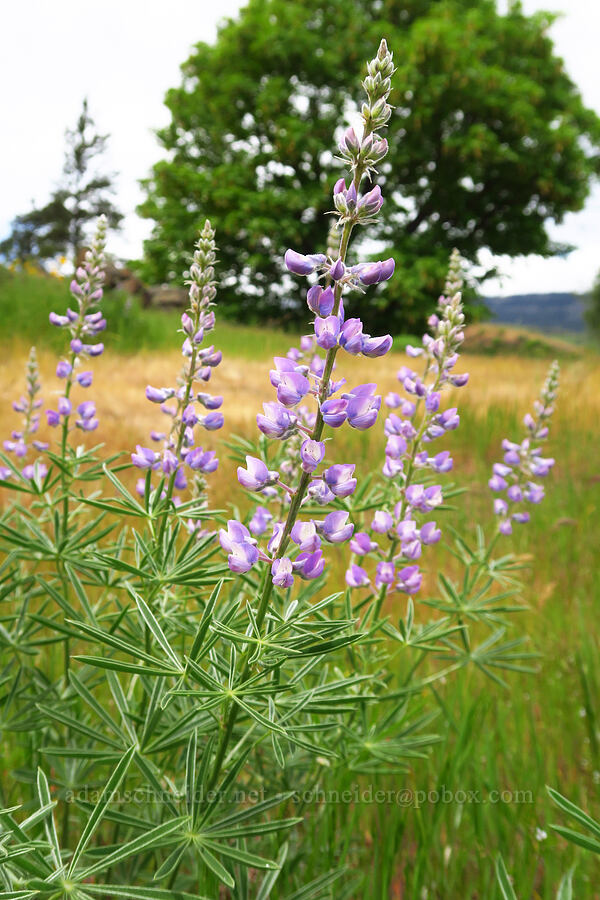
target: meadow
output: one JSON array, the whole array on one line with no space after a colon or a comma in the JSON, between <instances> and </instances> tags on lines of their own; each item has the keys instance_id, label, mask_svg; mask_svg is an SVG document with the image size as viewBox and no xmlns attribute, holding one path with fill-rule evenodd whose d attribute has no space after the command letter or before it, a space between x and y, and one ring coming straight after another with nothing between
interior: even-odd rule
<instances>
[{"instance_id":1,"label":"meadow","mask_svg":"<svg viewBox=\"0 0 600 900\"><path fill-rule=\"evenodd\" d=\"M597 446L600 435L600 363L591 352L582 352L561 360L561 389L547 453L558 461L547 483L547 496L526 527L517 528L506 544L523 558L526 610L518 622L530 638L530 649L538 654L534 674L502 673L505 686L490 680L474 666L431 688L439 713L432 727L442 738L426 759L415 759L404 775L375 781L349 773L332 783L323 767L323 790L354 793L353 803L308 803L305 865L316 874L347 853L356 886L343 896L424 900L428 898L496 898L493 861L500 850L520 898L553 898L561 876L575 863L576 898L599 898L600 874L595 856L577 850L550 831L549 824L561 820L544 787L551 785L593 814L600 814L600 678L598 667L600 581L598 577L600 481ZM540 389L550 360L518 354L481 355L470 351L461 361L460 371L470 372L470 384L453 398L460 406L461 426L445 440L455 459L453 481L466 491L453 499L456 528L471 536L477 523L491 523L491 497L486 485L493 462L499 459L501 438L520 436L522 418ZM160 412L143 398L146 384L170 384L181 363L175 313L143 312L132 304L108 325L106 354L96 362L93 394L101 424L99 432L87 437L89 447L101 439L108 453L130 453L137 443L146 444L149 429L161 427ZM64 307L65 287L60 280L2 274L0 285L2 328L0 431L7 436L15 422L9 401L21 393L25 361L30 341L37 341L44 398L49 404L59 391L55 376L57 336L46 323L49 309ZM256 438L255 415L272 393L267 376L273 354L283 355L299 336L218 321L213 340L225 357L210 386L224 397L225 429L206 443L212 447L236 435ZM339 453L356 461L359 480L384 453L381 432L347 433L339 435ZM397 387L395 372L406 358L396 350L380 360L350 360L353 381L363 363L382 394ZM211 507L227 510L234 465L223 448L219 454L224 475L210 485ZM443 557L448 571L454 566L442 546L426 558L426 579L420 597L436 596L436 565ZM387 602L391 619L405 612L403 599ZM377 790L393 791L394 801L377 802ZM110 323L111 305L123 302L109 298L104 310Z\"/></svg>"}]
</instances>

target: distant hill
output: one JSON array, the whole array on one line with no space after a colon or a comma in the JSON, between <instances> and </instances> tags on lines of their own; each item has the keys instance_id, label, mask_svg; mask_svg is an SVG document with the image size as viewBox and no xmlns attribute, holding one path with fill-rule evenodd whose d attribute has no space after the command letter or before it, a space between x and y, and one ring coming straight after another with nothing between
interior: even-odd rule
<instances>
[{"instance_id":1,"label":"distant hill","mask_svg":"<svg viewBox=\"0 0 600 900\"><path fill-rule=\"evenodd\" d=\"M544 332L584 332L586 328L583 315L586 301L580 296L572 293L548 293L546 294L523 294L504 297L484 297L483 301L490 311L494 322L531 328Z\"/></svg>"}]
</instances>

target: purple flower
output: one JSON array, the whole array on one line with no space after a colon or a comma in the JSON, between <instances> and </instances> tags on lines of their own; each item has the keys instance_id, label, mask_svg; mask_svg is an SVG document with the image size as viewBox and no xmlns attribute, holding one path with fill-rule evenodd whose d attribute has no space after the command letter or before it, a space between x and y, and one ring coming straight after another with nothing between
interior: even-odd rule
<instances>
[{"instance_id":1,"label":"purple flower","mask_svg":"<svg viewBox=\"0 0 600 900\"><path fill-rule=\"evenodd\" d=\"M364 384L358 386L348 393L343 395L347 402L347 408L346 413L349 424L353 427L359 430L365 430L372 426L375 422L381 405L381 396L373 396L377 384Z\"/></svg>"},{"instance_id":2,"label":"purple flower","mask_svg":"<svg viewBox=\"0 0 600 900\"><path fill-rule=\"evenodd\" d=\"M303 552L299 553L293 563L293 569L302 579L309 580L319 577L323 572L325 563L323 555L321 550L318 550L313 553Z\"/></svg>"},{"instance_id":3,"label":"purple flower","mask_svg":"<svg viewBox=\"0 0 600 900\"><path fill-rule=\"evenodd\" d=\"M306 377L297 372L285 372L281 374L277 388L277 398L280 403L287 408L295 407L310 390L310 383Z\"/></svg>"},{"instance_id":4,"label":"purple flower","mask_svg":"<svg viewBox=\"0 0 600 900\"><path fill-rule=\"evenodd\" d=\"M453 461L448 451L442 451L432 458L428 458L427 462L436 472L441 473L450 471L453 467Z\"/></svg>"},{"instance_id":5,"label":"purple flower","mask_svg":"<svg viewBox=\"0 0 600 900\"><path fill-rule=\"evenodd\" d=\"M76 377L77 381L81 387L87 388L87 387L91 386L93 378L93 374L90 370L85 372L79 373Z\"/></svg>"},{"instance_id":6,"label":"purple flower","mask_svg":"<svg viewBox=\"0 0 600 900\"><path fill-rule=\"evenodd\" d=\"M307 492L308 495L313 501L322 506L326 505L335 499L335 495L330 490L323 480L315 480L309 484Z\"/></svg>"},{"instance_id":7,"label":"purple flower","mask_svg":"<svg viewBox=\"0 0 600 900\"><path fill-rule=\"evenodd\" d=\"M223 427L224 421L224 417L222 413L218 412L211 412L199 419L199 423L207 430L211 431L218 430Z\"/></svg>"},{"instance_id":8,"label":"purple flower","mask_svg":"<svg viewBox=\"0 0 600 900\"><path fill-rule=\"evenodd\" d=\"M146 388L145 395L147 399L154 403L163 403L174 395L175 391L171 388L156 388L149 385Z\"/></svg>"},{"instance_id":9,"label":"purple flower","mask_svg":"<svg viewBox=\"0 0 600 900\"><path fill-rule=\"evenodd\" d=\"M272 513L266 508L259 505L255 510L254 514L249 523L249 528L253 535L262 535L267 529L270 522L272 521L273 517Z\"/></svg>"},{"instance_id":10,"label":"purple flower","mask_svg":"<svg viewBox=\"0 0 600 900\"><path fill-rule=\"evenodd\" d=\"M188 451L185 457L185 463L193 470L198 470L206 474L213 472L218 468L218 460L215 455L215 451L204 451L202 447L198 447Z\"/></svg>"},{"instance_id":11,"label":"purple flower","mask_svg":"<svg viewBox=\"0 0 600 900\"><path fill-rule=\"evenodd\" d=\"M389 585L393 583L395 578L395 567L393 562L382 562L377 563L376 572L376 576L375 583L378 588L384 585Z\"/></svg>"},{"instance_id":12,"label":"purple flower","mask_svg":"<svg viewBox=\"0 0 600 900\"><path fill-rule=\"evenodd\" d=\"M322 288L320 285L313 285L307 293L307 303L312 312L321 317L327 317L331 315L335 301L335 296L331 287Z\"/></svg>"},{"instance_id":13,"label":"purple flower","mask_svg":"<svg viewBox=\"0 0 600 900\"><path fill-rule=\"evenodd\" d=\"M357 479L352 477L355 469L355 464L338 464L330 467L324 471L323 477L328 487L335 496L344 498L352 494L357 486Z\"/></svg>"},{"instance_id":14,"label":"purple flower","mask_svg":"<svg viewBox=\"0 0 600 900\"><path fill-rule=\"evenodd\" d=\"M369 586L370 582L367 572L363 568L356 564L351 564L346 572L345 577L346 584L351 588L357 588Z\"/></svg>"},{"instance_id":15,"label":"purple flower","mask_svg":"<svg viewBox=\"0 0 600 900\"><path fill-rule=\"evenodd\" d=\"M49 315L49 322L53 325L59 327L63 327L69 324L69 320L67 316L58 315L58 314L52 311Z\"/></svg>"},{"instance_id":16,"label":"purple flower","mask_svg":"<svg viewBox=\"0 0 600 900\"><path fill-rule=\"evenodd\" d=\"M391 348L394 340L390 334L378 337L371 337L365 336L362 346L362 351L363 355L369 358L375 358L383 356L388 353Z\"/></svg>"},{"instance_id":17,"label":"purple flower","mask_svg":"<svg viewBox=\"0 0 600 900\"><path fill-rule=\"evenodd\" d=\"M209 394L200 392L202 393L198 393L196 398L206 409L211 410L217 410L222 406L223 400L223 396L212 396Z\"/></svg>"},{"instance_id":18,"label":"purple flower","mask_svg":"<svg viewBox=\"0 0 600 900\"><path fill-rule=\"evenodd\" d=\"M391 435L388 439L385 450L385 455L396 460L404 456L407 449L407 443L404 437L400 435Z\"/></svg>"},{"instance_id":19,"label":"purple flower","mask_svg":"<svg viewBox=\"0 0 600 900\"><path fill-rule=\"evenodd\" d=\"M340 321L338 316L331 315L326 318L316 317L314 325L317 345L323 349L328 350L336 346L340 332Z\"/></svg>"},{"instance_id":20,"label":"purple flower","mask_svg":"<svg viewBox=\"0 0 600 900\"><path fill-rule=\"evenodd\" d=\"M364 342L366 336L363 333L363 322L358 318L352 318L345 321L340 334L339 342L341 347L347 352L352 355L358 355L362 350Z\"/></svg>"},{"instance_id":21,"label":"purple flower","mask_svg":"<svg viewBox=\"0 0 600 900\"><path fill-rule=\"evenodd\" d=\"M58 412L54 410L49 409L45 411L47 419L47 424L51 427L57 427L60 423L60 416Z\"/></svg>"},{"instance_id":22,"label":"purple flower","mask_svg":"<svg viewBox=\"0 0 600 900\"><path fill-rule=\"evenodd\" d=\"M290 536L293 542L297 544L302 552L308 552L312 553L319 549L321 542L314 522L308 522L296 521L291 531Z\"/></svg>"},{"instance_id":23,"label":"purple flower","mask_svg":"<svg viewBox=\"0 0 600 900\"><path fill-rule=\"evenodd\" d=\"M285 439L291 435L296 429L297 417L289 413L287 409L280 404L275 402L263 403L263 407L265 415L257 414L257 424L260 431L269 437Z\"/></svg>"},{"instance_id":24,"label":"purple flower","mask_svg":"<svg viewBox=\"0 0 600 900\"><path fill-rule=\"evenodd\" d=\"M37 476L37 480L42 481L46 476L48 472L47 466L39 461L34 464L29 464L24 467L21 474L26 480L33 480Z\"/></svg>"},{"instance_id":25,"label":"purple flower","mask_svg":"<svg viewBox=\"0 0 600 900\"><path fill-rule=\"evenodd\" d=\"M228 520L227 531L223 529L219 529L219 540L222 547L226 552L230 552L234 544L238 544L249 543L255 545L256 541L250 534L246 526L236 520Z\"/></svg>"},{"instance_id":26,"label":"purple flower","mask_svg":"<svg viewBox=\"0 0 600 900\"><path fill-rule=\"evenodd\" d=\"M354 529L354 525L347 522L349 515L347 512L339 511L334 511L327 516L321 523L316 524L326 541L333 543L340 543L346 541L352 536Z\"/></svg>"},{"instance_id":27,"label":"purple flower","mask_svg":"<svg viewBox=\"0 0 600 900\"><path fill-rule=\"evenodd\" d=\"M72 367L70 363L64 360L58 362L56 369L56 376L59 378L65 378L72 372Z\"/></svg>"},{"instance_id":28,"label":"purple flower","mask_svg":"<svg viewBox=\"0 0 600 900\"><path fill-rule=\"evenodd\" d=\"M378 544L371 540L370 536L365 532L357 532L353 537L350 543L350 548L353 553L359 556L364 555L377 549L378 549Z\"/></svg>"},{"instance_id":29,"label":"purple flower","mask_svg":"<svg viewBox=\"0 0 600 900\"><path fill-rule=\"evenodd\" d=\"M527 482L525 494L525 499L529 502L536 504L540 503L544 499L545 493L543 486L531 482Z\"/></svg>"},{"instance_id":30,"label":"purple flower","mask_svg":"<svg viewBox=\"0 0 600 900\"><path fill-rule=\"evenodd\" d=\"M330 268L329 271L330 277L335 281L341 280L345 273L345 266L343 261L340 257Z\"/></svg>"},{"instance_id":31,"label":"purple flower","mask_svg":"<svg viewBox=\"0 0 600 900\"><path fill-rule=\"evenodd\" d=\"M72 409L72 405L70 400L66 397L61 397L58 401L58 411L61 416L69 416Z\"/></svg>"},{"instance_id":32,"label":"purple flower","mask_svg":"<svg viewBox=\"0 0 600 900\"><path fill-rule=\"evenodd\" d=\"M420 530L420 539L424 544L429 545L436 543L441 539L441 532L439 528L436 527L436 523L433 520L432 522L428 522L423 525Z\"/></svg>"},{"instance_id":33,"label":"purple flower","mask_svg":"<svg viewBox=\"0 0 600 900\"><path fill-rule=\"evenodd\" d=\"M94 431L98 426L98 420L96 417L95 419L96 411L95 403L91 401L83 401L77 408L80 417L76 420L76 426L85 431Z\"/></svg>"},{"instance_id":34,"label":"purple flower","mask_svg":"<svg viewBox=\"0 0 600 900\"><path fill-rule=\"evenodd\" d=\"M153 450L137 445L136 448L136 452L131 454L131 459L134 466L143 469L156 469L159 467L160 463L158 455Z\"/></svg>"},{"instance_id":35,"label":"purple flower","mask_svg":"<svg viewBox=\"0 0 600 900\"><path fill-rule=\"evenodd\" d=\"M307 439L302 444L300 451L303 471L310 473L316 469L323 459L325 454L325 443Z\"/></svg>"},{"instance_id":36,"label":"purple flower","mask_svg":"<svg viewBox=\"0 0 600 900\"><path fill-rule=\"evenodd\" d=\"M371 527L374 532L383 534L390 531L393 526L393 517L386 511L379 510L375 512L372 522Z\"/></svg>"},{"instance_id":37,"label":"purple flower","mask_svg":"<svg viewBox=\"0 0 600 900\"><path fill-rule=\"evenodd\" d=\"M237 477L242 486L251 491L259 491L269 485L276 483L279 478L279 473L275 471L269 471L264 462L256 458L250 456L246 456L246 469L240 466L237 468Z\"/></svg>"},{"instance_id":38,"label":"purple flower","mask_svg":"<svg viewBox=\"0 0 600 900\"><path fill-rule=\"evenodd\" d=\"M199 421L194 405L190 403L184 408L182 415L182 422L187 426L194 427Z\"/></svg>"},{"instance_id":39,"label":"purple flower","mask_svg":"<svg viewBox=\"0 0 600 900\"><path fill-rule=\"evenodd\" d=\"M352 272L357 275L360 282L364 285L371 285L376 284L391 278L394 272L395 266L395 262L393 258L372 263L360 264L352 268Z\"/></svg>"},{"instance_id":40,"label":"purple flower","mask_svg":"<svg viewBox=\"0 0 600 900\"><path fill-rule=\"evenodd\" d=\"M292 563L288 557L282 557L284 558L274 560L271 568L273 584L280 587L287 588L292 587L294 580L292 572Z\"/></svg>"},{"instance_id":41,"label":"purple flower","mask_svg":"<svg viewBox=\"0 0 600 900\"><path fill-rule=\"evenodd\" d=\"M231 571L238 574L242 574L248 572L259 559L259 553L257 547L245 541L244 543L232 543L228 556L228 564Z\"/></svg>"},{"instance_id":42,"label":"purple flower","mask_svg":"<svg viewBox=\"0 0 600 900\"><path fill-rule=\"evenodd\" d=\"M401 569L398 573L397 589L410 595L417 593L421 586L422 580L422 576L417 565L413 565Z\"/></svg>"},{"instance_id":43,"label":"purple flower","mask_svg":"<svg viewBox=\"0 0 600 900\"><path fill-rule=\"evenodd\" d=\"M308 275L315 271L316 268L326 262L326 257L321 254L303 255L289 248L285 254L284 258L285 264L289 271L298 275Z\"/></svg>"},{"instance_id":44,"label":"purple flower","mask_svg":"<svg viewBox=\"0 0 600 900\"><path fill-rule=\"evenodd\" d=\"M340 427L346 421L348 402L346 399L338 398L330 398L321 404L321 412L324 423L334 428Z\"/></svg>"}]
</instances>

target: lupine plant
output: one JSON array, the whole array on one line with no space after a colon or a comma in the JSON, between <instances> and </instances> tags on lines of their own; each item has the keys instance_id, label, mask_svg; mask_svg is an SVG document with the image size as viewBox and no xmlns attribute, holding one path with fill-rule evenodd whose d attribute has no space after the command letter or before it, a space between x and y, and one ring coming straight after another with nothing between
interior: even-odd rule
<instances>
[{"instance_id":1,"label":"lupine plant","mask_svg":"<svg viewBox=\"0 0 600 900\"><path fill-rule=\"evenodd\" d=\"M525 521L522 508L543 498L536 481L552 464L538 454L557 389L553 368L523 443L508 444L491 488L508 492L489 543L481 526L473 539L445 528L460 578L440 570L431 596L432 546L442 538L441 520L458 488L445 480L453 465L449 444L460 420L454 397L469 377L457 371L464 327L460 257L452 253L447 283L420 347L407 347L408 361L398 371L399 389L383 401L369 375L369 360L389 354L393 337L367 335L358 316L365 288L393 277L394 261L354 262L349 257L352 232L374 221L384 200L375 178L388 146L382 133L391 114L392 55L384 42L367 66L360 126L344 131L338 157L347 170L332 190L332 226L326 252L285 254L289 277L306 277L311 326L298 347L275 359L269 378L276 395L257 410L257 435L231 440L240 490L229 512L211 510L208 475L218 470L215 450L198 443L201 428L210 433L222 427L221 398L204 390L222 357L206 340L215 325L217 248L210 222L203 225L189 270L189 307L181 319L183 368L178 380L146 387L146 399L160 407L167 423L125 456L105 457L89 436L99 428L94 402L83 398L94 377L86 361L101 354L104 221L71 287L75 308L51 315L51 323L65 331L65 353L57 364L58 399L46 409L47 428L59 429L57 445L34 444L41 457L21 471L21 461L37 424L38 382L33 356L28 367L26 396L14 408L25 420L5 446L1 484L6 501L0 525L2 587L0 721L11 776L3 782L0 818L0 898L144 898L292 898L370 896L368 876L355 871L347 846L316 878L305 869L303 819L324 814L305 798L344 771L375 779L406 771L436 745L428 686L471 664L498 682L501 669L527 671L531 661L519 638L504 639L510 613L519 611L516 558L492 551L510 521ZM336 448L339 429L380 430L385 451L369 474ZM337 364L351 356L358 385L337 376Z\"/></svg>"}]
</instances>

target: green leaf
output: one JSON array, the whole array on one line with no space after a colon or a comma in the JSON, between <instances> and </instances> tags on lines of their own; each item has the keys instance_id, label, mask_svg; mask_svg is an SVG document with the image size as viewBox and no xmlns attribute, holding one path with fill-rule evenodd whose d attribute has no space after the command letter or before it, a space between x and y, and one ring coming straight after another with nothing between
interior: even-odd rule
<instances>
[{"instance_id":1,"label":"green leaf","mask_svg":"<svg viewBox=\"0 0 600 900\"><path fill-rule=\"evenodd\" d=\"M175 840L175 833L182 828L185 820L179 817L163 823L147 831L143 834L123 845L105 857L77 873L78 880L83 881L98 872L111 868L117 863L135 854L142 853L156 845L165 846Z\"/></svg>"},{"instance_id":2,"label":"green leaf","mask_svg":"<svg viewBox=\"0 0 600 900\"><path fill-rule=\"evenodd\" d=\"M58 839L55 822L52 813L48 816L44 817L44 828L51 850L52 857L56 868L61 868L62 864ZM40 807L48 807L52 805L52 801L47 778L42 769L38 767L37 774L37 785L40 802Z\"/></svg>"},{"instance_id":3,"label":"green leaf","mask_svg":"<svg viewBox=\"0 0 600 900\"><path fill-rule=\"evenodd\" d=\"M208 849L201 845L197 845L197 849L199 854L205 864L217 877L222 883L231 888L235 888L235 882L233 878L230 874L213 854Z\"/></svg>"},{"instance_id":4,"label":"green leaf","mask_svg":"<svg viewBox=\"0 0 600 900\"><path fill-rule=\"evenodd\" d=\"M498 855L496 862L496 876L502 894L503 900L518 900L511 884L502 856Z\"/></svg>"},{"instance_id":5,"label":"green leaf","mask_svg":"<svg viewBox=\"0 0 600 900\"><path fill-rule=\"evenodd\" d=\"M80 857L103 817L108 806L111 802L123 779L133 756L136 751L136 747L131 747L124 755L111 775L94 810L88 820L82 832L69 866L68 875L70 877Z\"/></svg>"}]
</instances>

